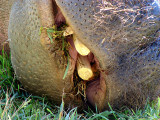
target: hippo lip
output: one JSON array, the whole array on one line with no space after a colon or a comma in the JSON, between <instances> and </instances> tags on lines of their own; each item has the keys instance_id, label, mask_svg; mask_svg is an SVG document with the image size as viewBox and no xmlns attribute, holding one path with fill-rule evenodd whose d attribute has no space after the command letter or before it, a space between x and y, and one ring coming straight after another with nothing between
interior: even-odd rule
<instances>
[{"instance_id":1,"label":"hippo lip","mask_svg":"<svg viewBox=\"0 0 160 120\"><path fill-rule=\"evenodd\" d=\"M95 53L90 52L89 56L88 54L87 56L90 63L92 67L95 71L93 72L98 75L94 75L96 76L90 79L90 80L86 82L86 88L84 92L85 95L86 93L86 97L83 98L86 99L87 97L87 104L95 107L96 105L100 111L101 108L102 110L106 97L106 85L104 77L106 76L106 72L102 71L99 65L100 64L98 60L94 54ZM70 68L73 69L75 69L74 72L77 70L76 69L77 65L76 67L78 53L75 48L73 41L73 37L74 36L70 35L66 37L67 42L69 42L72 47L69 49L69 53L71 57L71 64ZM66 24L66 20L57 4L55 3L54 3L56 7L57 11L55 14L55 19L54 17L55 25L60 28L64 24ZM72 79L75 81L77 80L75 77L75 73L73 75ZM71 72L70 70L69 72Z\"/></svg>"}]
</instances>

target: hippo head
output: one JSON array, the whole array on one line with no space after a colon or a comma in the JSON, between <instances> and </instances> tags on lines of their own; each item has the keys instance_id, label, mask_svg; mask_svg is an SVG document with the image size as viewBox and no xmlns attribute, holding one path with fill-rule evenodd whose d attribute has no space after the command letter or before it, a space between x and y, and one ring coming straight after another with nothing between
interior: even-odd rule
<instances>
[{"instance_id":1,"label":"hippo head","mask_svg":"<svg viewBox=\"0 0 160 120\"><path fill-rule=\"evenodd\" d=\"M100 111L101 110L108 108L108 102L114 107L121 107L123 104L131 107L145 105L147 98L152 99L156 98L160 93L160 11L160 4L159 0L79 0L32 0L28 1L24 0L18 0L13 5L10 18L9 31L9 35L12 58L12 63L18 79L22 82L25 88L35 94L47 96L57 103L60 103L63 94L66 104L75 104L81 106L85 104L95 107L96 105ZM78 89L75 89L79 78L77 75L77 67L79 54L75 48L73 40L75 38L85 45L91 52L86 56L91 66L95 68L97 73L96 77L92 77L89 81L85 81L84 90L85 96L80 94ZM72 46L68 48L69 55L69 59L65 58L60 49L62 45L60 41L54 41L51 43L47 34L46 30L42 30L41 36L39 32L41 26L48 28L55 25L60 29L65 23L72 29L73 35L66 36L64 39ZM68 71L65 78L63 79L66 67L68 67ZM68 60L69 66L66 65Z\"/></svg>"}]
</instances>

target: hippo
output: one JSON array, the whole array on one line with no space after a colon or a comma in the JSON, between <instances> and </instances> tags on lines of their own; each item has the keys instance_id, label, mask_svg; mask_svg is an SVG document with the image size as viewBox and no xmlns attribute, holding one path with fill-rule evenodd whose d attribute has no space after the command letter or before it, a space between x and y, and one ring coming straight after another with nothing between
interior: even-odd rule
<instances>
[{"instance_id":1,"label":"hippo","mask_svg":"<svg viewBox=\"0 0 160 120\"><path fill-rule=\"evenodd\" d=\"M10 14L8 30L8 39L11 52L11 57L12 65L16 74L17 79L21 82L25 89L36 95L45 96L58 105L62 103L62 98L66 106L84 108L89 106L93 108L97 108L101 111L108 109L110 104L115 109L124 106L131 108L141 107L145 105L147 101L156 99L160 94L160 0L14 0ZM71 34L58 39L51 41L50 37L46 29L53 28L62 31L67 27L71 28ZM80 77L78 72L79 68L79 60L83 62L86 67L94 74L85 80ZM76 48L75 39L77 39L90 51L85 56L81 55ZM62 49L64 41L69 46L65 48L65 51ZM87 72L83 72L84 77L89 76Z\"/></svg>"}]
</instances>

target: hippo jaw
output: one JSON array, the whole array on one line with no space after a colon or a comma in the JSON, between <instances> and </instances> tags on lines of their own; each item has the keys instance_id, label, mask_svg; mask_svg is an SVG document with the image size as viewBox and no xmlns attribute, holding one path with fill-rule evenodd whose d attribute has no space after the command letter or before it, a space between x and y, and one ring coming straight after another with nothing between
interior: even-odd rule
<instances>
[{"instance_id":1,"label":"hippo jaw","mask_svg":"<svg viewBox=\"0 0 160 120\"><path fill-rule=\"evenodd\" d=\"M34 93L41 95L46 95L58 103L60 103L62 95L65 91L67 97L65 98L67 102L73 104L82 105L82 100L76 100L76 93L72 92L74 86L73 75L77 58L77 51L74 49L69 50L70 55L73 59L69 60L70 65L68 73L65 79L63 79L65 65L67 61L58 50L57 46L55 45L51 54L48 49L51 45L48 37L45 31L42 31L40 38L38 34L40 26L51 27L55 24L60 27L63 22L66 22L72 29L76 37L92 52L94 57L93 61L98 64L99 76L91 81L87 82L86 94L87 102L93 106L97 106L100 111L107 107L108 102L113 106L118 106L131 104L135 106L145 102L147 97L152 97L159 95L159 91L160 65L159 48L160 46L158 37L160 36L158 32L160 23L159 20L159 7L155 0L145 1L147 0L133 1L123 0L118 2L113 0L67 0L46 0L36 1L38 0L25 1L17 0L18 1L14 6L14 8L11 14L9 30L9 37L11 40L10 44L12 55L12 63L18 77L26 88ZM74 48L73 44L72 37L70 36L66 38ZM25 23L25 27L21 27ZM29 17L28 21L25 20ZM26 55L22 55L23 52Z\"/></svg>"}]
</instances>

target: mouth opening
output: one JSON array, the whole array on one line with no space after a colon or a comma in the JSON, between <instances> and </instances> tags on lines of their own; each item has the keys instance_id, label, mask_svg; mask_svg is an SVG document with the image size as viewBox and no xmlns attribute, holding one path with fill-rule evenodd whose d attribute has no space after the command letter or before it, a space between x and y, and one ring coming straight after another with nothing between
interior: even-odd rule
<instances>
[{"instance_id":1,"label":"mouth opening","mask_svg":"<svg viewBox=\"0 0 160 120\"><path fill-rule=\"evenodd\" d=\"M91 50L88 55L81 55L77 50L75 46L74 37L74 33L73 31L73 35L71 31L71 34L65 36L64 39L66 43L67 43L69 47L66 48L67 52L69 53L71 64L72 69L74 69L73 76L72 76L74 84L74 89L75 93L78 93L75 95L81 95L82 100L88 105L92 107L96 107L97 105L98 109L104 108L102 106L105 100L106 92L106 87L104 77L104 73L105 75L107 74L103 71L101 69L99 64L100 64L97 58ZM55 18L54 16L55 25L57 28L57 30L62 31L68 27L70 27L71 26L67 25L66 20L61 11L54 1L53 0L54 14ZM81 70L78 70L82 68L85 67L91 70L92 75L86 73L89 72L84 70L86 69L82 69L82 77L80 77L79 71ZM87 79L83 79L84 76ZM63 54L66 55L68 54Z\"/></svg>"}]
</instances>

